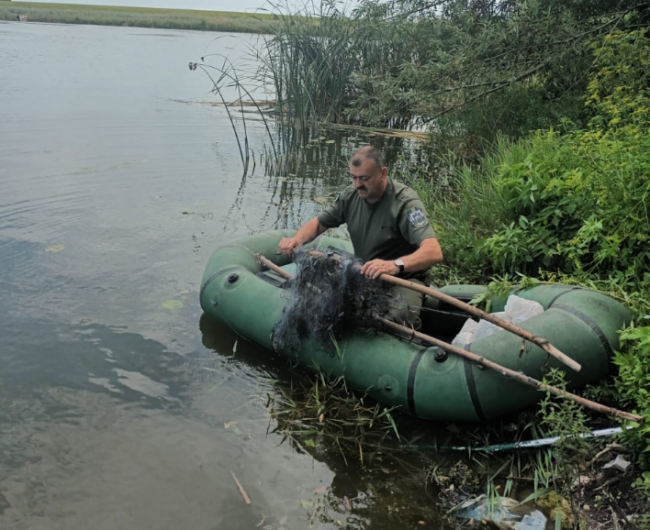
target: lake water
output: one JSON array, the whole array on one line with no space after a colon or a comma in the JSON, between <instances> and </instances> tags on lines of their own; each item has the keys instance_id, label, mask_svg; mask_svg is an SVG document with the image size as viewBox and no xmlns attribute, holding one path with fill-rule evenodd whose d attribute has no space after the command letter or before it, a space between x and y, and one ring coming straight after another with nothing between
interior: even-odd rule
<instances>
[{"instance_id":1,"label":"lake water","mask_svg":"<svg viewBox=\"0 0 650 530\"><path fill-rule=\"evenodd\" d=\"M246 120L256 166L244 180L236 138L224 108L212 105L211 81L201 70L190 71L187 64L208 53L225 54L246 71L245 51L256 37L128 28L1 23L0 34L0 529L223 529L374 528L422 528L421 521L431 527L431 493L386 471L349 467L331 457L314 458L266 431L271 423L265 400L276 391L272 381L281 377L266 353L244 342L204 318L197 300L204 265L215 247L238 237L276 227L297 227L319 208L319 198L343 186L346 165L339 139L310 154L300 176L268 177L260 157L266 136L261 121ZM246 506L232 474L251 498ZM225 99L235 100L236 90L225 87ZM170 299L182 308L166 309Z\"/></svg>"}]
</instances>

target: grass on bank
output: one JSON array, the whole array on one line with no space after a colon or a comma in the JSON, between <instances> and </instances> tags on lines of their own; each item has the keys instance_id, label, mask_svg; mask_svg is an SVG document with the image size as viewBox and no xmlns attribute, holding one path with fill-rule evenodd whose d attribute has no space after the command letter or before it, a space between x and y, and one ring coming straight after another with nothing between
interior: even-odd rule
<instances>
[{"instance_id":1,"label":"grass on bank","mask_svg":"<svg viewBox=\"0 0 650 530\"><path fill-rule=\"evenodd\" d=\"M274 15L263 13L245 13L218 11L208 11L135 7L80 5L23 2L17 3L0 3L0 20L15 21L21 16L27 21L32 22L124 26L170 29L177 29L255 33L268 33L277 23Z\"/></svg>"}]
</instances>

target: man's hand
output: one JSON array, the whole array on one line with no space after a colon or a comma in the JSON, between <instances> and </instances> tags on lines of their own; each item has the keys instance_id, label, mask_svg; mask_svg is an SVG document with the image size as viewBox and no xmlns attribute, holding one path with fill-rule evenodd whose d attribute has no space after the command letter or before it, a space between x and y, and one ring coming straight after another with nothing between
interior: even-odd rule
<instances>
[{"instance_id":1,"label":"man's hand","mask_svg":"<svg viewBox=\"0 0 650 530\"><path fill-rule=\"evenodd\" d=\"M284 238L280 241L279 245L279 249L282 254L287 255L291 255L294 249L302 245L302 241L295 237L290 238Z\"/></svg>"},{"instance_id":2,"label":"man's hand","mask_svg":"<svg viewBox=\"0 0 650 530\"><path fill-rule=\"evenodd\" d=\"M377 259L366 262L362 267L360 272L367 277L371 279L376 279L383 274L395 275L399 273L400 269L393 261L389 261L378 259Z\"/></svg>"}]
</instances>

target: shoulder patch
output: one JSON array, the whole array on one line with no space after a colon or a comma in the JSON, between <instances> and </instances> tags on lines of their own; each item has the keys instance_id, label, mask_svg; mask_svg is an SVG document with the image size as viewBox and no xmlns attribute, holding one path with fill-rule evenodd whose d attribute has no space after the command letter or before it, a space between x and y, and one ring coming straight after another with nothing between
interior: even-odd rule
<instances>
[{"instance_id":1,"label":"shoulder patch","mask_svg":"<svg viewBox=\"0 0 650 530\"><path fill-rule=\"evenodd\" d=\"M428 221L422 209L417 207L411 207L407 212L408 217L411 224L414 228L421 228L427 225Z\"/></svg>"}]
</instances>

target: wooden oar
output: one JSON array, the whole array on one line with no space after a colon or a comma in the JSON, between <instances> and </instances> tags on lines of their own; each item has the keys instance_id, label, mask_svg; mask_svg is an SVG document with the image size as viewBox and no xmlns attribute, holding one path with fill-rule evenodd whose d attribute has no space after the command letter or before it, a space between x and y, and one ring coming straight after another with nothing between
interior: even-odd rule
<instances>
[{"instance_id":1,"label":"wooden oar","mask_svg":"<svg viewBox=\"0 0 650 530\"><path fill-rule=\"evenodd\" d=\"M494 324L523 338L537 345L549 354L557 359L575 371L581 371L581 365L555 347L546 339L539 337L528 331L516 325L501 319L476 307L434 289L387 274L382 274L379 278L383 281L408 288L431 296L465 311L471 314ZM325 254L315 251L311 251L310 253L323 256Z\"/></svg>"},{"instance_id":2,"label":"wooden oar","mask_svg":"<svg viewBox=\"0 0 650 530\"><path fill-rule=\"evenodd\" d=\"M416 331L378 316L376 319L388 327L405 335L418 338L423 341L440 347L447 351L454 353L495 371L504 376L509 376L525 384L542 390L546 390L557 396L564 396L584 406L611 416L639 422L643 421L643 417L605 406L541 382L522 373L507 368L475 354L425 334ZM293 275L275 264L258 253L257 258L261 264L288 279L293 279Z\"/></svg>"},{"instance_id":3,"label":"wooden oar","mask_svg":"<svg viewBox=\"0 0 650 530\"><path fill-rule=\"evenodd\" d=\"M461 356L476 363L491 369L499 373L504 376L508 376L513 378L520 382L539 389L548 391L554 395L566 397L585 407L592 409L610 416L619 417L628 420L639 422L643 421L643 417L608 407L541 382L520 372L504 367L485 358L425 334L416 331L381 317L377 316L376 319L389 328L411 337L415 337L425 342L438 346L443 349Z\"/></svg>"}]
</instances>

